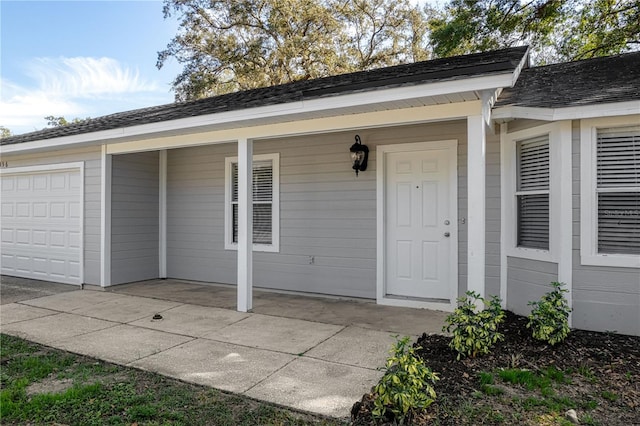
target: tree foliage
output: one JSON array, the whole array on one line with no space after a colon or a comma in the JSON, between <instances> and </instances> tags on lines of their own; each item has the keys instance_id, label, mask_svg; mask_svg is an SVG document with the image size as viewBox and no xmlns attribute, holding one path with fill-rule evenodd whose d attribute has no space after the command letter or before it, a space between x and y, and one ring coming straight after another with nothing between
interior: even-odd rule
<instances>
[{"instance_id":1,"label":"tree foliage","mask_svg":"<svg viewBox=\"0 0 640 426\"><path fill-rule=\"evenodd\" d=\"M442 57L526 44L531 46L534 60L539 63L565 61L614 54L637 48L640 41L640 0L451 0L438 15L429 21L430 39L434 56Z\"/></svg>"},{"instance_id":2,"label":"tree foliage","mask_svg":"<svg viewBox=\"0 0 640 426\"><path fill-rule=\"evenodd\" d=\"M562 57L570 59L579 59L616 54L630 50L637 50L640 46L640 0L593 0L583 5L578 14L571 17L572 24L562 40L559 50Z\"/></svg>"},{"instance_id":3,"label":"tree foliage","mask_svg":"<svg viewBox=\"0 0 640 426\"><path fill-rule=\"evenodd\" d=\"M421 9L408 0L164 0L164 18L178 18L179 30L164 50L158 53L157 65L160 69L168 60L175 60L184 68L172 83L177 100L188 100L236 91L422 60L527 44L531 46L533 62L540 64L614 54L640 48L640 0L450 0L442 6L431 6L427 2Z\"/></svg>"},{"instance_id":4,"label":"tree foliage","mask_svg":"<svg viewBox=\"0 0 640 426\"><path fill-rule=\"evenodd\" d=\"M6 138L9 137L13 135L12 131L8 128L4 126L0 126L0 139Z\"/></svg>"},{"instance_id":5,"label":"tree foliage","mask_svg":"<svg viewBox=\"0 0 640 426\"><path fill-rule=\"evenodd\" d=\"M69 121L63 116L56 117L51 115L43 118L47 121L47 126L52 127L58 127L70 125L79 123L88 119L89 118L83 119L77 118L77 117Z\"/></svg>"},{"instance_id":6,"label":"tree foliage","mask_svg":"<svg viewBox=\"0 0 640 426\"><path fill-rule=\"evenodd\" d=\"M177 100L192 99L239 90L255 88L373 68L426 58L426 24L423 13L405 0L164 0L164 17L178 16L180 31L158 55L157 67L161 68L171 57L184 67L173 83Z\"/></svg>"}]
</instances>

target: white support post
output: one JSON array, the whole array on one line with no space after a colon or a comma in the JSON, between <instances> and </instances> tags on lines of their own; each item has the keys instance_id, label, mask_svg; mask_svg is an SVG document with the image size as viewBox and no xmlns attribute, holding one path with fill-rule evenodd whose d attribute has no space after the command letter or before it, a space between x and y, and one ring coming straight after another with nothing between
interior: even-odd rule
<instances>
[{"instance_id":1,"label":"white support post","mask_svg":"<svg viewBox=\"0 0 640 426\"><path fill-rule=\"evenodd\" d=\"M467 289L479 293L483 298L485 294L485 232L486 174L486 144L485 123L483 115L467 116L467 147L467 195L468 199L467 214L468 218L467 222L468 242L467 255L468 253L467 268L468 273L467 280Z\"/></svg>"},{"instance_id":2,"label":"white support post","mask_svg":"<svg viewBox=\"0 0 640 426\"><path fill-rule=\"evenodd\" d=\"M101 264L101 272L100 283L102 287L111 286L111 188L112 166L112 155L106 154L106 145L103 145L101 156Z\"/></svg>"},{"instance_id":3,"label":"white support post","mask_svg":"<svg viewBox=\"0 0 640 426\"><path fill-rule=\"evenodd\" d=\"M167 211L167 150L161 150L159 153L159 236L159 278L163 279L167 277L167 248L166 244L167 226L167 219L166 215Z\"/></svg>"},{"instance_id":4,"label":"white support post","mask_svg":"<svg viewBox=\"0 0 640 426\"><path fill-rule=\"evenodd\" d=\"M237 310L241 312L248 312L252 310L253 284L252 263L253 243L253 203L252 176L253 144L252 140L244 138L238 140L238 227L237 274Z\"/></svg>"},{"instance_id":5,"label":"white support post","mask_svg":"<svg viewBox=\"0 0 640 426\"><path fill-rule=\"evenodd\" d=\"M509 172L508 162L512 161L509 157L511 153L508 149L507 132L509 126L505 123L500 126L500 175L501 195L500 199L501 203L500 222L501 229L500 234L500 296L502 308L506 309L508 304L507 297L508 297L507 288L508 269L507 264L507 247L511 244L509 227L510 225L507 212L511 207L511 200L510 181L512 177Z\"/></svg>"}]
</instances>

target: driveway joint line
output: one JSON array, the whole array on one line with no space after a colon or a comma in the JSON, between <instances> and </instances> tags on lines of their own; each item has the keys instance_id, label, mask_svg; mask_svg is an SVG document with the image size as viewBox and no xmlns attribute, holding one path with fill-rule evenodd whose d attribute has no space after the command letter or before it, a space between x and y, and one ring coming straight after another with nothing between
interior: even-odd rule
<instances>
[{"instance_id":1,"label":"driveway joint line","mask_svg":"<svg viewBox=\"0 0 640 426\"><path fill-rule=\"evenodd\" d=\"M269 374L261 380L259 381L242 392L240 393L245 394L260 384L264 382L293 362L298 358L294 356L294 358L287 362L281 367ZM277 351L273 351L271 352L275 352Z\"/></svg>"},{"instance_id":2,"label":"driveway joint line","mask_svg":"<svg viewBox=\"0 0 640 426\"><path fill-rule=\"evenodd\" d=\"M334 337L341 332L345 330L348 326L342 326L338 331L330 336L327 337L305 351L299 354L304 356L304 355L311 350L315 348L328 340Z\"/></svg>"},{"instance_id":3,"label":"driveway joint line","mask_svg":"<svg viewBox=\"0 0 640 426\"><path fill-rule=\"evenodd\" d=\"M133 368L140 368L138 367L130 365L132 364L145 359L149 357L154 356L175 348L192 342L196 340L198 340L198 338L194 338L190 336L183 336L186 337L191 337L191 339L187 341L179 343L174 345L158 351L141 357L129 362L130 363L122 364ZM159 373L157 373L165 376L167 375L160 373ZM170 333L168 334L172 334L174 333ZM158 330L153 330L156 331Z\"/></svg>"}]
</instances>

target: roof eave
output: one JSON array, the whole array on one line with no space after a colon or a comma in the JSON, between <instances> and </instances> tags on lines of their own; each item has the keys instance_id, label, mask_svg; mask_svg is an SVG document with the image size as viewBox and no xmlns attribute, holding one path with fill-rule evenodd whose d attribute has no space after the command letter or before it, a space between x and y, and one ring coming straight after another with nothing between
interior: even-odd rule
<instances>
[{"instance_id":1,"label":"roof eave","mask_svg":"<svg viewBox=\"0 0 640 426\"><path fill-rule=\"evenodd\" d=\"M603 103L575 106L553 108L514 106L502 106L495 109L492 114L492 119L496 122L506 122L517 119L527 119L547 121L554 121L595 118L596 117L618 116L640 114L640 100L627 101L610 103Z\"/></svg>"},{"instance_id":2,"label":"roof eave","mask_svg":"<svg viewBox=\"0 0 640 426\"><path fill-rule=\"evenodd\" d=\"M301 114L318 113L358 106L400 101L432 96L444 95L471 91L484 92L513 86L516 76L524 62L515 69L489 75L422 84L415 84L399 87L378 89L307 100L295 101L282 104L258 107L197 116L141 125L91 132L75 135L0 146L0 151L5 154L69 147L81 145L83 146L140 139L146 136L155 136L179 132L192 133L211 126L224 124L231 125L235 122L246 124L247 121L269 118L280 118L284 121L289 117Z\"/></svg>"}]
</instances>

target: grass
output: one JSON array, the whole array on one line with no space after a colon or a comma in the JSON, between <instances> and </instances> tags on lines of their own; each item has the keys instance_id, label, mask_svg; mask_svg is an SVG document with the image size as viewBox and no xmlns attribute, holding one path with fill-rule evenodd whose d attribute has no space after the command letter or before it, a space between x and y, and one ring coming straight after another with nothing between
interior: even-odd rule
<instances>
[{"instance_id":1,"label":"grass","mask_svg":"<svg viewBox=\"0 0 640 426\"><path fill-rule=\"evenodd\" d=\"M16 424L121 425L198 425L202 424L229 425L302 425L313 424L329 426L344 424L339 421L285 409L266 403L200 386L189 384L155 374L111 364L45 347L14 337L0 334L0 358L2 362L0 373L0 416L3 425ZM47 385L65 383L62 389L55 389Z\"/></svg>"},{"instance_id":2,"label":"grass","mask_svg":"<svg viewBox=\"0 0 640 426\"><path fill-rule=\"evenodd\" d=\"M497 398L512 409L513 422L517 423L515 418L520 410L527 412L542 410L548 414L542 414L537 424L543 425L572 424L565 419L557 415L569 409L581 409L587 411L592 411L598 407L598 402L588 397L578 400L563 394L566 386L570 386L572 382L571 377L572 372L564 372L554 367L550 367L538 372L525 369L501 369L494 372L480 372L478 376L481 391L474 393L477 399L483 396ZM495 415L496 411L491 409L492 404L480 405L484 402L480 399L475 406L466 410L466 417L472 424L481 420L485 422L489 420L493 424L502 424L504 420ZM620 397L615 392L603 391L600 395L603 399L614 402ZM583 424L597 424L587 412L583 420ZM586 370L575 372L586 378L591 379Z\"/></svg>"}]
</instances>

